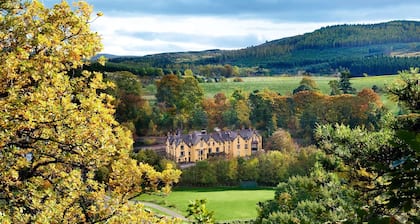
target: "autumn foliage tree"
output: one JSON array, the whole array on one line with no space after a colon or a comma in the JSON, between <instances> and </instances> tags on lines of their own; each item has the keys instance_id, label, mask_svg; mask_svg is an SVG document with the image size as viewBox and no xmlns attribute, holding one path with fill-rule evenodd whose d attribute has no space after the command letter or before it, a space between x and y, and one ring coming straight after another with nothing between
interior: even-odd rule
<instances>
[{"instance_id":1,"label":"autumn foliage tree","mask_svg":"<svg viewBox=\"0 0 420 224\"><path fill-rule=\"evenodd\" d=\"M103 92L110 84L103 82L101 74L81 71L82 66L89 61L91 57L101 50L100 38L98 34L90 30L92 8L84 2L76 2L73 8L65 0L51 8L47 8L38 1L25 1L6 0L0 2L0 189L0 223L95 223L106 222L110 223L163 222L141 209L141 205L131 204L128 200L145 191L163 190L169 191L171 184L179 179L180 171L170 168L158 173L150 165L139 164L128 156L132 146L131 134L117 123L113 116L115 110L111 103L112 97ZM96 175L99 170L106 168L110 173L99 181Z\"/></svg>"},{"instance_id":2,"label":"autumn foliage tree","mask_svg":"<svg viewBox=\"0 0 420 224\"><path fill-rule=\"evenodd\" d=\"M211 129L217 127L221 128L225 126L225 123L223 119L224 112L228 110L230 106L230 104L226 96L222 93L218 93L212 98L210 98L203 100L203 109L205 110L208 117L208 127Z\"/></svg>"},{"instance_id":3,"label":"autumn foliage tree","mask_svg":"<svg viewBox=\"0 0 420 224\"><path fill-rule=\"evenodd\" d=\"M162 114L169 116L172 121L171 122L169 129L174 129L178 128L183 129L191 118L192 118L195 111L203 109L201 104L203 97L203 91L199 85L197 80L192 76L185 76L181 78L173 74L169 74L161 78L156 84L157 89L156 98Z\"/></svg>"}]
</instances>

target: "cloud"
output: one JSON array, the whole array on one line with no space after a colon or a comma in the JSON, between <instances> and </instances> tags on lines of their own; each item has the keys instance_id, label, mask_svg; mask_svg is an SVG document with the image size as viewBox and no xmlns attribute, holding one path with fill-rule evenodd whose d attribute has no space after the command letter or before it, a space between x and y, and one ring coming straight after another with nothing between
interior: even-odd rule
<instances>
[{"instance_id":1,"label":"cloud","mask_svg":"<svg viewBox=\"0 0 420 224\"><path fill-rule=\"evenodd\" d=\"M211 17L188 17L166 16L128 17L116 17L104 16L93 23L92 28L101 34L105 48L104 52L118 54L141 55L162 52L187 51L194 50L219 49L236 49L259 44L282 37L291 36L312 31L322 26L333 25L326 23L306 23L302 24L294 23L282 23L259 19L244 19L246 20Z\"/></svg>"},{"instance_id":2,"label":"cloud","mask_svg":"<svg viewBox=\"0 0 420 224\"><path fill-rule=\"evenodd\" d=\"M318 0L163 0L86 0L98 11L103 11L105 15L94 22L91 27L102 35L105 48L104 53L131 55L141 55L164 52L216 49L235 49L263 43L267 41L309 32L327 25L366 23L372 23L404 19L419 20L420 5L417 0L338 0L334 1ZM42 0L49 6L62 0Z\"/></svg>"}]
</instances>

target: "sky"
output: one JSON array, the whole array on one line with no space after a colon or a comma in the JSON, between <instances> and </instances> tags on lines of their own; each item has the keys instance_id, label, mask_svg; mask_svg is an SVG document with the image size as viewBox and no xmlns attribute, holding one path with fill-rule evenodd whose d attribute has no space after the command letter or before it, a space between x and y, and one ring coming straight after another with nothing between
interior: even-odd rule
<instances>
[{"instance_id":1,"label":"sky","mask_svg":"<svg viewBox=\"0 0 420 224\"><path fill-rule=\"evenodd\" d=\"M101 35L104 46L102 53L118 55L127 55L140 56L157 53L206 50L211 49L238 49L261 44L267 41L303 34L329 25L348 24L367 24L397 20L413 20L420 21L420 0L415 0L85 0L94 7L95 12L103 12L104 16L100 17L91 24L91 28ZM62 0L40 0L50 7Z\"/></svg>"}]
</instances>

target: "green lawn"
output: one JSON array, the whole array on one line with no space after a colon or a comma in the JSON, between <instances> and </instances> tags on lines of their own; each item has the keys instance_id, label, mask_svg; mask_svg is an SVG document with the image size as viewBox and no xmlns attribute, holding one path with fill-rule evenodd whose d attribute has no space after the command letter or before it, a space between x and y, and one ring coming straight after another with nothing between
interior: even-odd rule
<instances>
[{"instance_id":1,"label":"green lawn","mask_svg":"<svg viewBox=\"0 0 420 224\"><path fill-rule=\"evenodd\" d=\"M253 189L253 190L233 188L177 188L167 196L149 195L143 195L136 199L151 202L153 202L172 209L186 215L186 210L189 202L198 199L207 199L207 205L208 209L215 212L215 217L217 221L247 219L251 219L257 216L256 204L260 201L263 201L274 198L274 190L269 188Z\"/></svg>"}]
</instances>

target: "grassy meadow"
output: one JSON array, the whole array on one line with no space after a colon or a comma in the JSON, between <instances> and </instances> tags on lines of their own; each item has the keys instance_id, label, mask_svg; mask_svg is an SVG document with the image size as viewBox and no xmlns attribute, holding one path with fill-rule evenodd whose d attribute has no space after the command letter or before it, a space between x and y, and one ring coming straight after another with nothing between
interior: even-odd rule
<instances>
[{"instance_id":1,"label":"grassy meadow","mask_svg":"<svg viewBox=\"0 0 420 224\"><path fill-rule=\"evenodd\" d=\"M242 78L243 82L233 82L233 78L228 79L227 82L213 83L199 83L203 90L206 98L211 98L218 93L222 92L229 97L237 88L249 93L255 90L259 90L268 89L279 93L283 95L291 95L294 89L298 87L303 76L272 76L270 77L246 77ZM351 81L353 87L358 91L362 90L364 88L372 88L373 85L377 85L379 88L383 88L393 82L398 78L398 75L389 75L385 76L373 76L352 78ZM321 92L325 94L330 94L330 89L328 82L332 80L339 80L339 78L334 77L316 76L311 77L316 81ZM157 87L153 84L147 86L143 89L144 93L144 98L151 101L155 101L156 88ZM398 108L396 104L388 99L386 95L382 94L381 97L382 101L387 108L394 112L398 111Z\"/></svg>"},{"instance_id":2,"label":"grassy meadow","mask_svg":"<svg viewBox=\"0 0 420 224\"><path fill-rule=\"evenodd\" d=\"M162 196L151 194L143 195L138 198L138 200L156 203L174 210L182 214L187 215L186 210L190 201L194 201L196 199L207 199L207 207L210 211L214 211L214 214L217 221L251 219L257 217L257 203L263 201L274 198L274 190L270 188L252 189L226 188L219 187L221 188L177 188L167 196Z\"/></svg>"},{"instance_id":3,"label":"grassy meadow","mask_svg":"<svg viewBox=\"0 0 420 224\"><path fill-rule=\"evenodd\" d=\"M230 96L237 88L247 92L251 92L255 90L259 90L268 89L279 93L283 95L288 95L292 94L293 90L299 86L302 76L294 76L290 77L282 76L274 76L272 77L248 77L242 78L243 82L233 82L233 79L228 79L228 82L220 83L201 83L200 86L202 87L207 98L212 97L219 92L223 92L226 96ZM354 88L355 88L359 91L364 88L371 88L374 84L381 88L388 84L393 82L398 76L396 75L389 75L387 76L373 76L353 78L350 80ZM332 80L338 80L340 78L315 76L311 78L314 79L322 93L326 94L330 94L330 88L328 82Z\"/></svg>"}]
</instances>

